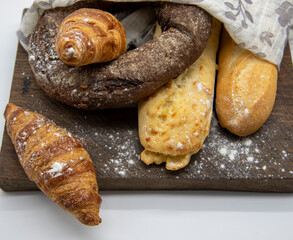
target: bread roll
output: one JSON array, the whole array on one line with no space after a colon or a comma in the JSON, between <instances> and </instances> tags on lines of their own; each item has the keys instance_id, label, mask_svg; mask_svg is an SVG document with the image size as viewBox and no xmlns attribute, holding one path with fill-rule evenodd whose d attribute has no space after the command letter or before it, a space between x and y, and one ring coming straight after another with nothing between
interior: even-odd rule
<instances>
[{"instance_id":1,"label":"bread roll","mask_svg":"<svg viewBox=\"0 0 293 240\"><path fill-rule=\"evenodd\" d=\"M212 113L214 86L216 67L216 55L218 47L221 23L214 19L210 38L206 48L198 60L189 67L184 73L161 88L154 94L139 103L138 115L139 135L140 140L145 149L141 154L141 160L147 164L155 163L158 164L166 162L166 168L170 170L176 170L184 167L189 163L191 155L199 151L205 139L209 132L210 122L212 117Z\"/></svg>"},{"instance_id":2,"label":"bread roll","mask_svg":"<svg viewBox=\"0 0 293 240\"><path fill-rule=\"evenodd\" d=\"M257 56L253 53L238 46L235 43L226 31L223 31L220 48L219 57L219 65L216 90L216 111L219 122L222 127L239 136L246 136L255 132L263 125L271 113L275 100L277 85L277 66Z\"/></svg>"}]
</instances>

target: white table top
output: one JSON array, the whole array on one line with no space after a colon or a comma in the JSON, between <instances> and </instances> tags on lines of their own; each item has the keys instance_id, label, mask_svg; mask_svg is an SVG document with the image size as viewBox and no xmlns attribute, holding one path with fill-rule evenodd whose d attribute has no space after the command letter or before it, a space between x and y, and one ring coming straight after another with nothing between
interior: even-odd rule
<instances>
[{"instance_id":1,"label":"white table top","mask_svg":"<svg viewBox=\"0 0 293 240\"><path fill-rule=\"evenodd\" d=\"M22 192L6 193L0 190L0 238L4 240L9 239L40 239L44 240L73 239L128 239L211 239L239 240L244 239L264 239L268 240L279 239L285 240L293 239L291 228L293 221L293 194L272 194L250 193L207 191L143 191L100 192L103 199L100 214L103 220L102 225L95 227L88 227L81 224L73 217L65 212L40 192ZM31 6L32 0L11 0L2 2L0 13L1 36L0 41L1 50L0 65L1 78L0 99L0 110L1 116L8 101L14 65L17 44L16 31L19 25L23 8ZM0 142L2 138L4 124L4 118L0 117Z\"/></svg>"}]
</instances>

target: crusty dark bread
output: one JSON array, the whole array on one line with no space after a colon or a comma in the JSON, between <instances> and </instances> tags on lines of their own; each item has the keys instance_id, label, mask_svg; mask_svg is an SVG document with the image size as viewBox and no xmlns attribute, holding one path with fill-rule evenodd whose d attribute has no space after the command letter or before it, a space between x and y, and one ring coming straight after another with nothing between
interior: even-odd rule
<instances>
[{"instance_id":1,"label":"crusty dark bread","mask_svg":"<svg viewBox=\"0 0 293 240\"><path fill-rule=\"evenodd\" d=\"M80 7L92 7L91 3L87 2L65 8L59 8L46 11L37 26L30 39L29 52L29 60L37 82L46 93L53 98L72 106L85 109L100 109L107 108L122 107L138 101L144 97L152 93L161 86L170 80L176 77L188 67L200 56L206 45L210 32L212 18L207 12L195 6L172 4L156 4L157 18L164 32L161 36L151 41L136 49L129 51L122 55L117 59L107 63L101 64L95 64L79 67L72 67L62 62L58 57L55 50L55 40L58 28L62 20L70 13ZM100 3L102 9L101 1L95 1Z\"/></svg>"}]
</instances>

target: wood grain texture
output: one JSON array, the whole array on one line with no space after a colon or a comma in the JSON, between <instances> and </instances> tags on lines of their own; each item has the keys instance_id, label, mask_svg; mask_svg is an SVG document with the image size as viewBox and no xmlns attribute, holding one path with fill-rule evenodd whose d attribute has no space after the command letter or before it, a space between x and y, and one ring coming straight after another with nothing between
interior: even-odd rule
<instances>
[{"instance_id":1,"label":"wood grain texture","mask_svg":"<svg viewBox=\"0 0 293 240\"><path fill-rule=\"evenodd\" d=\"M164 165L156 166L157 165L145 166L140 159L140 154L143 149L139 142L137 130L137 108L119 109L92 111L85 111L72 108L51 99L37 86L29 65L26 51L19 45L16 60L11 92L10 102L42 114L52 120L58 125L65 128L84 141L94 163L97 173L98 182L101 190L136 190L159 189L206 189L273 192L293 192L293 99L292 95L293 89L293 73L292 64L288 46L286 49L279 75L277 96L275 106L269 119L261 129L250 137L242 138L234 136L219 126L215 114L212 121L210 133L199 153L193 156L189 165L184 169L173 172L166 170ZM28 179L19 163L13 146L5 129L0 156L0 187L5 191L37 190L36 185Z\"/></svg>"}]
</instances>

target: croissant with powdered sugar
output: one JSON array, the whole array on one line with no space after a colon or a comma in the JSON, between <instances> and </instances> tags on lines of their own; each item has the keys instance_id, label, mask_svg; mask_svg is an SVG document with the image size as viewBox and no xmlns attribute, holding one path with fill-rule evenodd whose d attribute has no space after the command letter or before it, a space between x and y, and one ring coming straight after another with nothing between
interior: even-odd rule
<instances>
[{"instance_id":1,"label":"croissant with powdered sugar","mask_svg":"<svg viewBox=\"0 0 293 240\"><path fill-rule=\"evenodd\" d=\"M32 112L10 103L6 107L4 115L6 121L7 131L14 145L20 163L29 179L35 182L39 188L51 199L62 208L72 214L81 222L87 225L98 225L101 221L99 214L99 210L101 202L101 198L98 192L98 187L95 169L92 161L82 142L67 131L62 128L57 126L51 121L40 114Z\"/></svg>"},{"instance_id":2,"label":"croissant with powdered sugar","mask_svg":"<svg viewBox=\"0 0 293 240\"><path fill-rule=\"evenodd\" d=\"M112 14L98 9L82 8L68 15L62 22L59 28L56 40L56 50L57 54L62 61L73 66L82 66L94 63L106 62L114 59L126 52L127 43L124 29L122 25Z\"/></svg>"}]
</instances>

